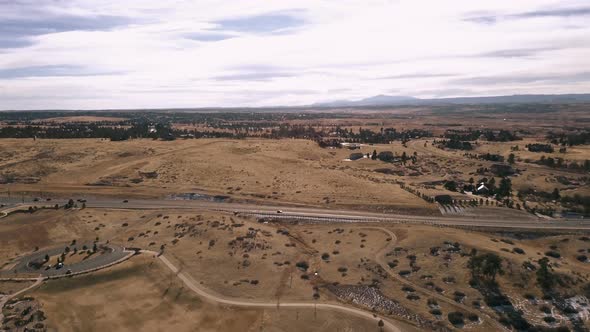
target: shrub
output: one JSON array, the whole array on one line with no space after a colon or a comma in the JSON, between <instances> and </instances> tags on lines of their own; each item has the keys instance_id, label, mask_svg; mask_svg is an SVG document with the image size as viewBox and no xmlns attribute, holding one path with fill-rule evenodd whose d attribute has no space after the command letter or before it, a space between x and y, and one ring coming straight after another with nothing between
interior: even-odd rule
<instances>
[{"instance_id":1,"label":"shrub","mask_svg":"<svg viewBox=\"0 0 590 332\"><path fill-rule=\"evenodd\" d=\"M431 312L430 313L433 315L438 316L442 315L442 311L439 309L433 309L429 311Z\"/></svg>"},{"instance_id":2,"label":"shrub","mask_svg":"<svg viewBox=\"0 0 590 332\"><path fill-rule=\"evenodd\" d=\"M463 313L459 312L450 312L448 315L448 319L450 323L456 326L460 326L464 324L464 317Z\"/></svg>"},{"instance_id":3,"label":"shrub","mask_svg":"<svg viewBox=\"0 0 590 332\"><path fill-rule=\"evenodd\" d=\"M296 267L303 271L307 271L307 270L309 267L308 263L304 261L301 261L296 263Z\"/></svg>"},{"instance_id":4,"label":"shrub","mask_svg":"<svg viewBox=\"0 0 590 332\"><path fill-rule=\"evenodd\" d=\"M443 280L446 283L455 283L456 279L453 277L443 277L442 281Z\"/></svg>"},{"instance_id":5,"label":"shrub","mask_svg":"<svg viewBox=\"0 0 590 332\"><path fill-rule=\"evenodd\" d=\"M562 313L569 314L577 314L578 312L578 310L573 307L569 306L565 307L562 311L564 312Z\"/></svg>"},{"instance_id":6,"label":"shrub","mask_svg":"<svg viewBox=\"0 0 590 332\"><path fill-rule=\"evenodd\" d=\"M556 259L561 257L560 253L556 251L552 250L545 252L545 255L551 257L556 258Z\"/></svg>"},{"instance_id":7,"label":"shrub","mask_svg":"<svg viewBox=\"0 0 590 332\"><path fill-rule=\"evenodd\" d=\"M514 249L513 247L513 252L518 253L516 254L521 254L521 255L525 254L525 251L523 249L516 247Z\"/></svg>"},{"instance_id":8,"label":"shrub","mask_svg":"<svg viewBox=\"0 0 590 332\"><path fill-rule=\"evenodd\" d=\"M407 292L415 292L415 289L413 287L409 286L403 286L402 289L402 291Z\"/></svg>"}]
</instances>

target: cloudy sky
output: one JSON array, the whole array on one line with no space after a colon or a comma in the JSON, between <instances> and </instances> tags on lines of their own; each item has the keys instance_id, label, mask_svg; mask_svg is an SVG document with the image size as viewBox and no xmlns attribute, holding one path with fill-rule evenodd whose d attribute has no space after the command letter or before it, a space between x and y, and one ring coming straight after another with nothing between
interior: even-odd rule
<instances>
[{"instance_id":1,"label":"cloudy sky","mask_svg":"<svg viewBox=\"0 0 590 332\"><path fill-rule=\"evenodd\" d=\"M0 0L0 109L78 109L298 105L341 99L358 99L378 94L441 97L541 93L590 93L590 2L586 0L446 0L335 0L331 1L313 0L225 0L164 1L155 0Z\"/></svg>"}]
</instances>

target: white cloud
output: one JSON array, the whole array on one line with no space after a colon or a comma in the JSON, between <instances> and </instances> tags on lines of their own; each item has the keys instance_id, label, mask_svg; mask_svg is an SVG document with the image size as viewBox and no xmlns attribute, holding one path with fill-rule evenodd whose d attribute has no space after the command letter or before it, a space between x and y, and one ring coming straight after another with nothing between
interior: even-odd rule
<instances>
[{"instance_id":1,"label":"white cloud","mask_svg":"<svg viewBox=\"0 0 590 332\"><path fill-rule=\"evenodd\" d=\"M298 105L328 100L361 98L378 94L396 93L421 97L533 93L590 93L590 77L576 74L590 72L590 6L586 1L524 0L469 1L385 0L363 1L273 1L259 0L237 1L101 1L81 0L64 3L49 1L0 1L0 109L112 108ZM552 80L532 80L526 78L549 76ZM47 69L68 68L67 72Z\"/></svg>"}]
</instances>

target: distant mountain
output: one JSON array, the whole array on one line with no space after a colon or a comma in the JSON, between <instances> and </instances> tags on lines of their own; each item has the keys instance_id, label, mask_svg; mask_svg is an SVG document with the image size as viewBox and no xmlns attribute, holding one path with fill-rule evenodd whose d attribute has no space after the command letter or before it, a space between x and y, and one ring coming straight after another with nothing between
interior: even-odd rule
<instances>
[{"instance_id":1,"label":"distant mountain","mask_svg":"<svg viewBox=\"0 0 590 332\"><path fill-rule=\"evenodd\" d=\"M372 107L385 106L416 105L433 105L456 104L500 104L523 103L581 103L590 102L590 94L574 94L552 95L536 95L531 94L527 95L492 96L486 97L467 97L445 98L426 99L404 96L397 96L379 95L355 101L343 100L321 103L317 103L311 106L320 107L345 107L374 106Z\"/></svg>"},{"instance_id":2,"label":"distant mountain","mask_svg":"<svg viewBox=\"0 0 590 332\"><path fill-rule=\"evenodd\" d=\"M413 104L422 100L414 97L402 96L398 96L378 95L375 96L356 101L344 100L335 101L323 103L314 104L313 106L327 107L341 107L364 106L384 106L406 104Z\"/></svg>"}]
</instances>

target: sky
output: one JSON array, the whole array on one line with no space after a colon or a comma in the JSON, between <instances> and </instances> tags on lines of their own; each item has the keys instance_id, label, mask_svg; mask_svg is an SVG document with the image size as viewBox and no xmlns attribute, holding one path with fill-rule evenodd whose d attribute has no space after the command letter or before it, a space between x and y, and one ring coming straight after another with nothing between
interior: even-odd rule
<instances>
[{"instance_id":1,"label":"sky","mask_svg":"<svg viewBox=\"0 0 590 332\"><path fill-rule=\"evenodd\" d=\"M390 0L280 0L226 0L169 0L0 0L0 109L79 109L296 106L343 99L356 100L380 94L426 98L528 94L590 93L590 2L586 0Z\"/></svg>"}]
</instances>

